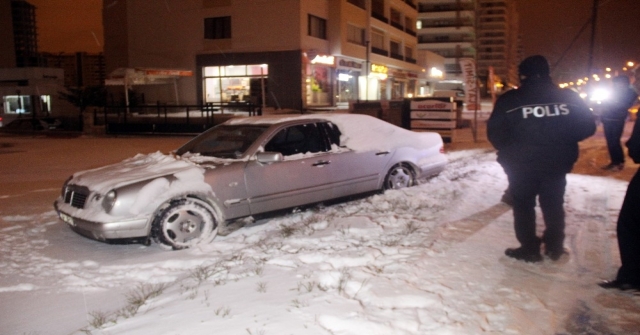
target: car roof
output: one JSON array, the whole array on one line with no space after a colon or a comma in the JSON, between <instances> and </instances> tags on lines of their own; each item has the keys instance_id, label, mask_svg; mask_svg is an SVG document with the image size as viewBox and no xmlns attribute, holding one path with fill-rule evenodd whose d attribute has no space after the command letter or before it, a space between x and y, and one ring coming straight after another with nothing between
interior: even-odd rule
<instances>
[{"instance_id":1,"label":"car roof","mask_svg":"<svg viewBox=\"0 0 640 335\"><path fill-rule=\"evenodd\" d=\"M296 123L301 121L310 122L318 122L331 121L336 118L346 118L350 119L365 118L370 118L366 115L356 114L336 113L332 114L326 113L322 113L318 114L290 114L261 116L239 117L228 120L223 124L232 125L271 125L289 123Z\"/></svg>"}]
</instances>

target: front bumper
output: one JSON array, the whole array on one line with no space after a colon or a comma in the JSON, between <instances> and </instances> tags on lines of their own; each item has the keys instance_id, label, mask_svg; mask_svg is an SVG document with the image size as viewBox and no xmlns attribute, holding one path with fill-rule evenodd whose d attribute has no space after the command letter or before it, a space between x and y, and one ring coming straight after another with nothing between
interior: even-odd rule
<instances>
[{"instance_id":1,"label":"front bumper","mask_svg":"<svg viewBox=\"0 0 640 335\"><path fill-rule=\"evenodd\" d=\"M150 222L149 218L139 218L126 220L121 220L110 222L95 222L74 217L60 210L56 200L54 207L60 219L66 223L75 232L83 236L100 241L145 237L149 235L150 229Z\"/></svg>"}]
</instances>

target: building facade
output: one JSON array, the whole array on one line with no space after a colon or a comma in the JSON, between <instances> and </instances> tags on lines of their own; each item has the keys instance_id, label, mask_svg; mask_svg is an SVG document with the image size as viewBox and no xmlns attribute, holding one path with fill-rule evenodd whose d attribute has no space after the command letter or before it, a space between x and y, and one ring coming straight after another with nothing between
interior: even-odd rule
<instances>
[{"instance_id":1,"label":"building facade","mask_svg":"<svg viewBox=\"0 0 640 335\"><path fill-rule=\"evenodd\" d=\"M178 69L192 71L194 76L177 78L177 100L186 104L252 102L258 105L280 108L301 109L337 106L359 100L391 100L416 95L420 79L428 64L419 64L417 41L416 23L418 14L416 0L199 0L167 1L165 6L142 0L117 1L104 1L103 16L105 31L105 54L107 74L122 68ZM163 101L175 95L172 85L142 85L134 88L145 95L147 101Z\"/></svg>"},{"instance_id":2,"label":"building facade","mask_svg":"<svg viewBox=\"0 0 640 335\"><path fill-rule=\"evenodd\" d=\"M450 88L461 84L463 79L460 64L460 58L472 58L476 60L478 80L483 94L488 94L493 89L499 90L504 86L513 86L518 84L517 65L521 57L519 50L518 17L515 2L511 0L420 0L418 4L418 49L429 50L440 55L445 58L445 68L447 80L440 86L444 88Z\"/></svg>"},{"instance_id":3,"label":"building facade","mask_svg":"<svg viewBox=\"0 0 640 335\"><path fill-rule=\"evenodd\" d=\"M517 66L521 57L519 52L518 17L515 2L511 0L478 0L477 13L478 17L477 34L477 57L478 75L481 81L489 85L493 82L494 88L499 89L501 85L510 86L517 86L519 82L517 71Z\"/></svg>"},{"instance_id":4,"label":"building facade","mask_svg":"<svg viewBox=\"0 0 640 335\"><path fill-rule=\"evenodd\" d=\"M475 0L420 0L418 19L417 23L419 48L425 50L429 50L445 58L445 71L447 79L453 83L462 83L463 77L459 59L464 58L476 58L475 35L476 16L475 9Z\"/></svg>"},{"instance_id":5,"label":"building facade","mask_svg":"<svg viewBox=\"0 0 640 335\"><path fill-rule=\"evenodd\" d=\"M75 53L61 53L57 54L47 53L41 53L43 60L47 67L64 69L64 86L70 88L79 88L93 86L103 86L106 78L105 61L102 53L96 54L91 54L84 52L79 52Z\"/></svg>"},{"instance_id":6,"label":"building facade","mask_svg":"<svg viewBox=\"0 0 640 335\"><path fill-rule=\"evenodd\" d=\"M0 41L2 45L0 52L0 125L5 125L17 118L32 118L50 116L59 116L69 109L67 104L59 98L59 92L64 89L63 82L64 75L63 70L44 67L43 59L38 51L36 21L36 7L26 1L20 0L0 0Z\"/></svg>"}]
</instances>

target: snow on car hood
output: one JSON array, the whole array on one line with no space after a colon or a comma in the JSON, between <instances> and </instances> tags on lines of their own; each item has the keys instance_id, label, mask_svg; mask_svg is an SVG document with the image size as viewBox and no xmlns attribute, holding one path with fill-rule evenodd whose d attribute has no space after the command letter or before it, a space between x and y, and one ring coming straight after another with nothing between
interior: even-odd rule
<instances>
[{"instance_id":1,"label":"snow on car hood","mask_svg":"<svg viewBox=\"0 0 640 335\"><path fill-rule=\"evenodd\" d=\"M280 122L291 120L308 119L320 119L327 120L335 124L342 131L341 144L353 150L358 151L380 150L384 151L399 147L412 147L416 149L423 149L431 146L442 145L442 139L439 134L431 132L415 132L402 128L368 115L360 114L344 114L337 113L333 114L316 114L281 116L271 116L244 118L234 118L227 121L226 124L273 124ZM351 136L348 134L358 134Z\"/></svg>"},{"instance_id":2,"label":"snow on car hood","mask_svg":"<svg viewBox=\"0 0 640 335\"><path fill-rule=\"evenodd\" d=\"M189 179L197 178L198 174L203 176L204 169L188 160L180 159L173 156L157 152L149 154L139 154L131 158L123 160L122 162L90 170L82 171L74 174L70 183L87 186L91 190L103 194L116 187L168 175L177 175L188 176Z\"/></svg>"}]
</instances>

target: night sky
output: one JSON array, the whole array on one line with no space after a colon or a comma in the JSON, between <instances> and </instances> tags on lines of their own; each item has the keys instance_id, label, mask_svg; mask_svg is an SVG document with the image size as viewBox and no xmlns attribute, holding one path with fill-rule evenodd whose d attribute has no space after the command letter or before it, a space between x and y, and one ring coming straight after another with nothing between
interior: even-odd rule
<instances>
[{"instance_id":1,"label":"night sky","mask_svg":"<svg viewBox=\"0 0 640 335\"><path fill-rule=\"evenodd\" d=\"M580 34L581 29L592 17L593 0L516 0L520 16L520 26L525 56L541 54L549 58L554 78L566 78L583 75L587 73L591 35L591 24ZM608 67L620 69L627 61L640 62L640 0L599 0L593 66L597 69Z\"/></svg>"},{"instance_id":2,"label":"night sky","mask_svg":"<svg viewBox=\"0 0 640 335\"><path fill-rule=\"evenodd\" d=\"M62 52L69 53L81 51L92 53L102 52L104 43L101 11L102 7L102 0L26 0L36 7L36 22L38 30L38 51L56 53Z\"/></svg>"},{"instance_id":3,"label":"night sky","mask_svg":"<svg viewBox=\"0 0 640 335\"><path fill-rule=\"evenodd\" d=\"M554 77L560 79L571 78L584 75L587 70L591 30L590 25L579 35L580 30L591 17L593 0L516 0L519 12L523 47L525 56L536 54L546 55L551 63ZM37 7L36 15L39 32L39 50L47 52L69 52L84 51L93 53L102 51L103 41L103 30L101 22L102 0L27 0ZM605 67L620 68L628 60L640 61L640 0L599 0L599 6L594 54L594 67L600 69Z\"/></svg>"}]
</instances>

